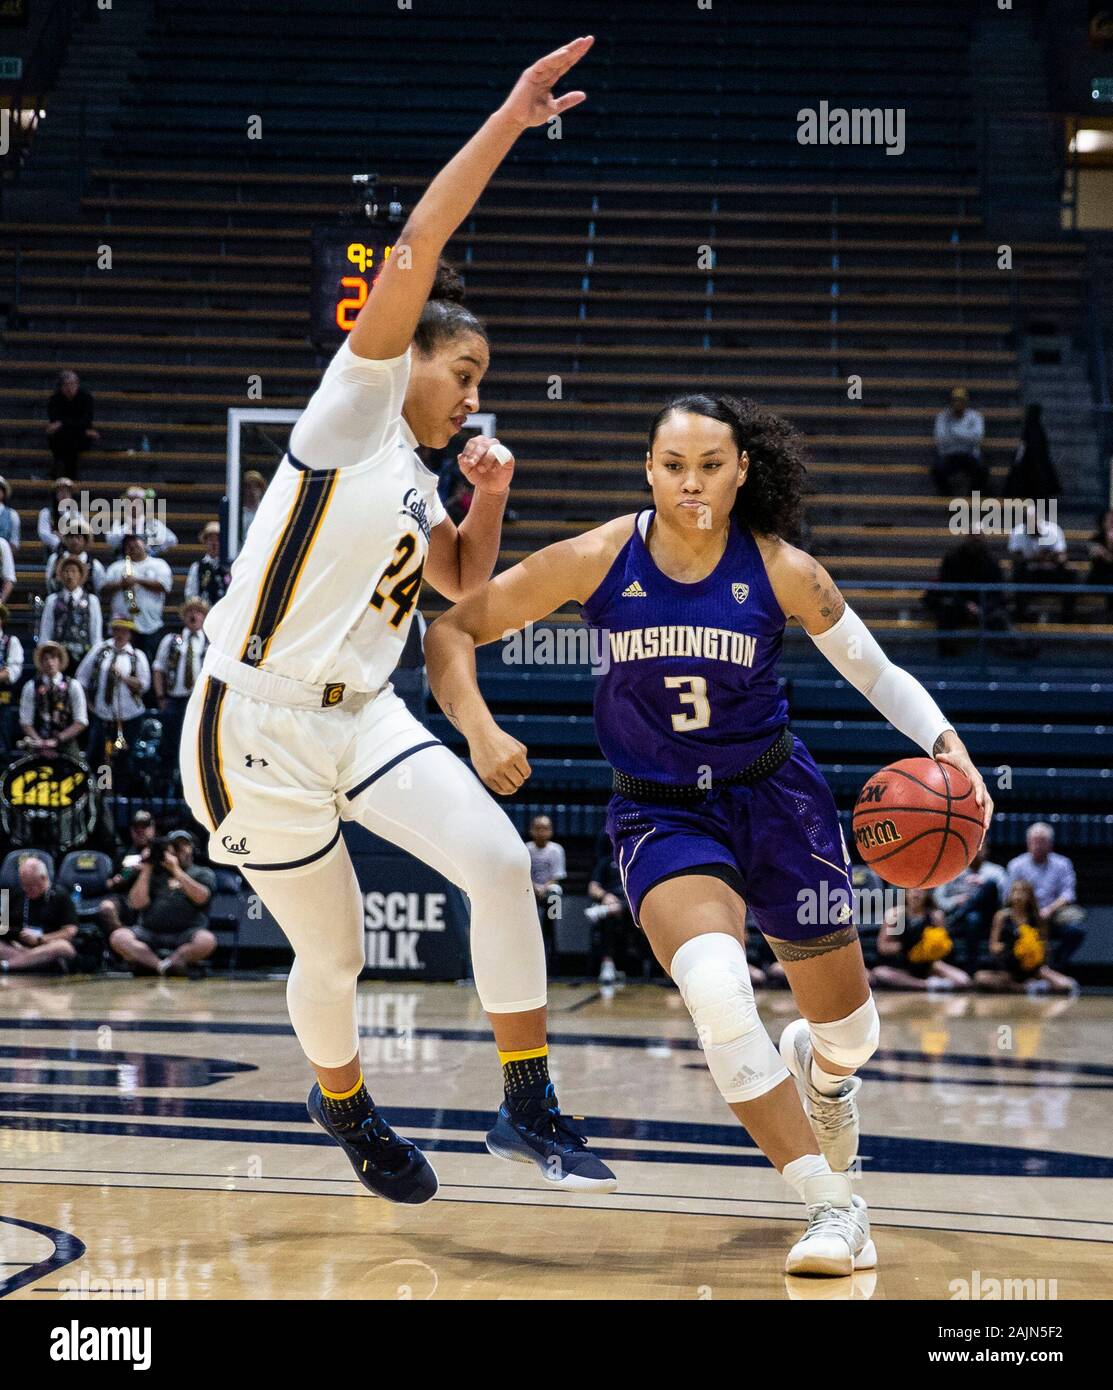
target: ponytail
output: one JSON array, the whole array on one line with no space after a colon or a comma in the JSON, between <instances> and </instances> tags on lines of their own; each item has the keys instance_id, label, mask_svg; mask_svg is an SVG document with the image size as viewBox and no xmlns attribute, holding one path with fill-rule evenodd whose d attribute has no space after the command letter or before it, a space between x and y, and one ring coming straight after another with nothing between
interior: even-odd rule
<instances>
[{"instance_id":1,"label":"ponytail","mask_svg":"<svg viewBox=\"0 0 1113 1390\"><path fill-rule=\"evenodd\" d=\"M466 334L474 334L487 341L487 332L481 321L464 306L464 283L455 268L442 257L439 262L429 297L420 317L414 337L414 347L423 356L429 356L446 343Z\"/></svg>"}]
</instances>

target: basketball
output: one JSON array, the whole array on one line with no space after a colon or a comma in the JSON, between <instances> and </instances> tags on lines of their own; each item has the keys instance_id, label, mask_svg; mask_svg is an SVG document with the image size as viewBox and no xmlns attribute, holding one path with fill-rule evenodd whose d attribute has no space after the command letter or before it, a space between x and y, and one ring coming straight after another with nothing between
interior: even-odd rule
<instances>
[{"instance_id":1,"label":"basketball","mask_svg":"<svg viewBox=\"0 0 1113 1390\"><path fill-rule=\"evenodd\" d=\"M894 763L876 772L863 787L853 810L852 829L859 856L886 882L901 888L931 888L950 881L970 863L982 838L982 818L970 780L959 770L929 758L913 758Z\"/></svg>"}]
</instances>

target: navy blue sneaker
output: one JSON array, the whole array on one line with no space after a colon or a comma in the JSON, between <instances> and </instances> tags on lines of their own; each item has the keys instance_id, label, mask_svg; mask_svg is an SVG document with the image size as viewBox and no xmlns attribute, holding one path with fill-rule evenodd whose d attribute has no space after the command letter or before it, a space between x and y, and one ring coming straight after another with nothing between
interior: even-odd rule
<instances>
[{"instance_id":1,"label":"navy blue sneaker","mask_svg":"<svg viewBox=\"0 0 1113 1390\"><path fill-rule=\"evenodd\" d=\"M617 1187L617 1179L611 1170L595 1156L587 1153L587 1140L571 1126L555 1104L530 1109L527 1113L512 1114L505 1101L500 1107L495 1125L486 1137L487 1150L493 1155L512 1162L534 1164L547 1181L569 1190L614 1191ZM550 1085L549 1096L555 1102L555 1093Z\"/></svg>"},{"instance_id":2,"label":"navy blue sneaker","mask_svg":"<svg viewBox=\"0 0 1113 1390\"><path fill-rule=\"evenodd\" d=\"M437 1174L421 1150L414 1144L395 1133L374 1108L356 1130L341 1131L332 1126L325 1112L320 1086L315 1084L308 1096L307 1109L310 1116L342 1149L351 1163L359 1180L368 1190L393 1202L407 1204L420 1204L431 1200L438 1190Z\"/></svg>"}]
</instances>

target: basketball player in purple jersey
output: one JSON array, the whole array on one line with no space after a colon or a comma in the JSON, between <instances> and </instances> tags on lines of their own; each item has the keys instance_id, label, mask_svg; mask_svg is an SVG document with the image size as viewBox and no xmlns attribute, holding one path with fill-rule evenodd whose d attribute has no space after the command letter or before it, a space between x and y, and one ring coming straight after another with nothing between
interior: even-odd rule
<instances>
[{"instance_id":1,"label":"basketball player in purple jersey","mask_svg":"<svg viewBox=\"0 0 1113 1390\"><path fill-rule=\"evenodd\" d=\"M969 776L988 827L993 804L962 742L918 680L890 663L820 563L787 542L800 518L804 473L800 438L786 422L748 402L696 394L673 401L651 423L646 469L654 506L544 549L496 578L434 622L425 639L430 682L441 709L466 736L477 775L495 792L513 794L531 774L524 745L496 725L478 689L474 651L574 601L605 640L606 668L597 678L594 712L599 745L615 771L607 822L632 913L691 1011L712 1077L736 1116L807 1206L808 1228L787 1256L787 1273L845 1275L876 1263L865 1201L852 1191L848 1170L858 1150L857 1071L878 1047L879 1024L855 927L849 865L833 797L805 746L791 734L776 671L786 621L797 620L834 667L914 744ZM774 1046L758 1016L742 943L747 912L782 963L801 1014Z\"/></svg>"}]
</instances>

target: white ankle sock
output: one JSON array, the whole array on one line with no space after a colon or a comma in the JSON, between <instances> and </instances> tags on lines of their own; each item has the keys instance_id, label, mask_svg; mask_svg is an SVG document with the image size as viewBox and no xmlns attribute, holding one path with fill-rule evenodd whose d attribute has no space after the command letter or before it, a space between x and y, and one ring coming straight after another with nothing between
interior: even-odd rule
<instances>
[{"instance_id":1,"label":"white ankle sock","mask_svg":"<svg viewBox=\"0 0 1113 1390\"><path fill-rule=\"evenodd\" d=\"M811 1178L831 1175L832 1171L826 1157L814 1154L807 1154L787 1164L782 1171L782 1177L794 1188L801 1200L805 1201L805 1184Z\"/></svg>"},{"instance_id":2,"label":"white ankle sock","mask_svg":"<svg viewBox=\"0 0 1113 1390\"><path fill-rule=\"evenodd\" d=\"M827 1073L819 1067L813 1057L810 1068L812 1085L823 1095L832 1096L838 1095L844 1084L850 1079L848 1075Z\"/></svg>"}]
</instances>

